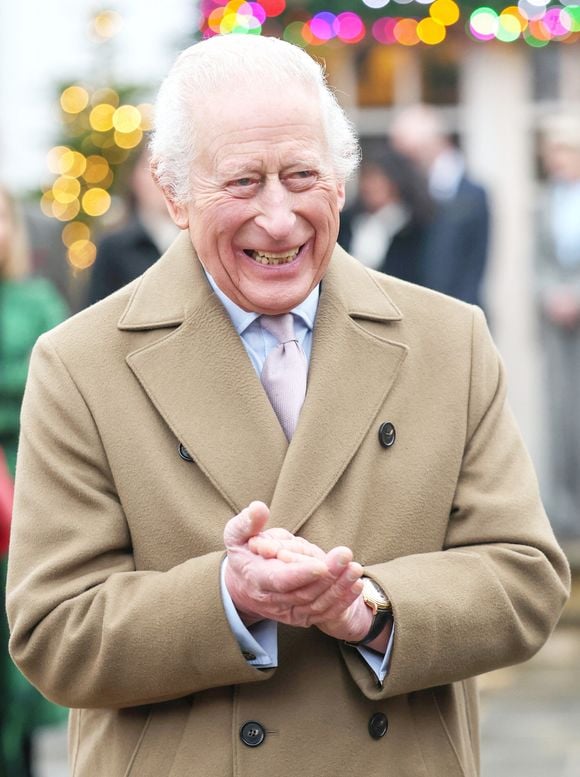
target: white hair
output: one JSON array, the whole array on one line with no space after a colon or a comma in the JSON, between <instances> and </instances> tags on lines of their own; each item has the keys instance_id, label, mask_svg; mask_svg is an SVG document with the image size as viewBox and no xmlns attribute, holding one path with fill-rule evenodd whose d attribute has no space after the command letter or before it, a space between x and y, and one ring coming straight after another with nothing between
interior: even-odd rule
<instances>
[{"instance_id":1,"label":"white hair","mask_svg":"<svg viewBox=\"0 0 580 777\"><path fill-rule=\"evenodd\" d=\"M334 173L339 180L344 181L354 172L360 160L360 147L353 127L327 84L323 68L299 47L275 38L252 35L232 34L224 36L216 36L195 44L181 53L161 86L156 100L155 125L150 144L152 166L159 184L177 204L190 199L190 165L196 154L195 110L197 101L201 106L206 97L226 85L231 89L237 84L259 84L268 82L287 89L314 88L320 101L323 126L329 149Z\"/></svg>"}]
</instances>

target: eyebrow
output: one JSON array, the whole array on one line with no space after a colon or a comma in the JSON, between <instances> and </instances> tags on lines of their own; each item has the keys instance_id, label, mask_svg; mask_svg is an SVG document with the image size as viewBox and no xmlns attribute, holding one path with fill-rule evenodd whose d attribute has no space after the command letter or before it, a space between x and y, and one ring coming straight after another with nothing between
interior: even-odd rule
<instances>
[{"instance_id":1,"label":"eyebrow","mask_svg":"<svg viewBox=\"0 0 580 777\"><path fill-rule=\"evenodd\" d=\"M253 173L263 174L264 170L263 161L257 159L237 164L231 164L225 163L222 168L218 170L218 175L227 180L240 178ZM297 169L302 169L319 168L322 164L322 159L313 157L301 157L283 165L278 172L282 175L286 170Z\"/></svg>"}]
</instances>

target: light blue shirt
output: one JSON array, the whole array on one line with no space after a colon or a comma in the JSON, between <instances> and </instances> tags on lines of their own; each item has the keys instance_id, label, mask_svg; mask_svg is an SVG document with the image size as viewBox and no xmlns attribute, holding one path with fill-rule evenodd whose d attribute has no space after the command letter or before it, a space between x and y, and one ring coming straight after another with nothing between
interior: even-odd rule
<instances>
[{"instance_id":1,"label":"light blue shirt","mask_svg":"<svg viewBox=\"0 0 580 777\"><path fill-rule=\"evenodd\" d=\"M273 668L277 666L277 622L268 620L263 620L248 628L242 623L225 584L225 567L227 563L226 558L222 565L220 583L226 617L242 651L249 663L259 668ZM206 270L206 275L212 288L226 310L259 377L265 361L270 350L278 345L278 341L270 333L263 329L258 321L260 314L243 310L221 291L210 274ZM292 310L295 336L302 347L309 362L312 348L312 335L318 306L320 289L318 284L301 304ZM387 674L392 647L394 632L394 627L384 656L360 645L357 649L381 682Z\"/></svg>"}]
</instances>

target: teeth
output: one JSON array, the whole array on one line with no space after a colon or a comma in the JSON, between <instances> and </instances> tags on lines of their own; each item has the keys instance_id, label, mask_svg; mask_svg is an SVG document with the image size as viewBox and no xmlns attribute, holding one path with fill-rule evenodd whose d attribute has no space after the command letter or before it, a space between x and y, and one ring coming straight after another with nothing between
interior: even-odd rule
<instances>
[{"instance_id":1,"label":"teeth","mask_svg":"<svg viewBox=\"0 0 580 777\"><path fill-rule=\"evenodd\" d=\"M273 266L285 264L293 261L299 251L299 246L290 252L274 252L252 251L250 253L253 259L260 264Z\"/></svg>"}]
</instances>

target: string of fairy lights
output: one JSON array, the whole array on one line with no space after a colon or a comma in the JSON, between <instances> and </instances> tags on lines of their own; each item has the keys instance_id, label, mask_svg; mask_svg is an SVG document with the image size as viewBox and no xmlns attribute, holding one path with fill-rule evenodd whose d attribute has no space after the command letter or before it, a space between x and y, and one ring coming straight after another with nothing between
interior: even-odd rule
<instances>
[{"instance_id":1,"label":"string of fairy lights","mask_svg":"<svg viewBox=\"0 0 580 777\"><path fill-rule=\"evenodd\" d=\"M303 46L323 46L335 41L350 45L361 43L364 39L385 45L415 46L421 44L434 46L445 42L450 29L459 25L472 40L511 43L521 39L534 48L542 47L553 41L571 43L580 40L580 5L577 0L554 3L537 0L521 0L516 4L475 6L450 0L352 0L351 7L337 12L336 6L345 3L329 1L333 8L319 10L313 14L305 13L308 3L300 9L294 3L281 0L201 0L202 21L201 30L204 35L239 33L254 34L276 34L288 41ZM406 14L396 13L405 7Z\"/></svg>"},{"instance_id":2,"label":"string of fairy lights","mask_svg":"<svg viewBox=\"0 0 580 777\"><path fill-rule=\"evenodd\" d=\"M355 45L364 41L387 46L436 46L442 44L453 29L478 42L497 41L506 45L521 41L536 49L552 43L573 43L580 40L580 3L563 0L556 3L539 0L521 0L516 4L489 3L481 6L447 0L349 0L335 0L327 0L334 9L312 8L319 0L306 0L299 6L290 0L251 0L201 0L199 34L203 37L221 34L272 34L307 48L328 45ZM145 133L152 128L153 112L151 103L134 101L134 91L79 83L64 85L59 96L63 130L66 140L50 149L46 163L55 180L43 190L39 206L46 215L63 223L62 238L70 265L76 270L85 270L94 263L97 251L94 236L94 224L110 211L116 181L131 153L142 144ZM123 27L123 17L115 10L104 10L94 15L89 26L89 36L98 43L110 41Z\"/></svg>"}]
</instances>

